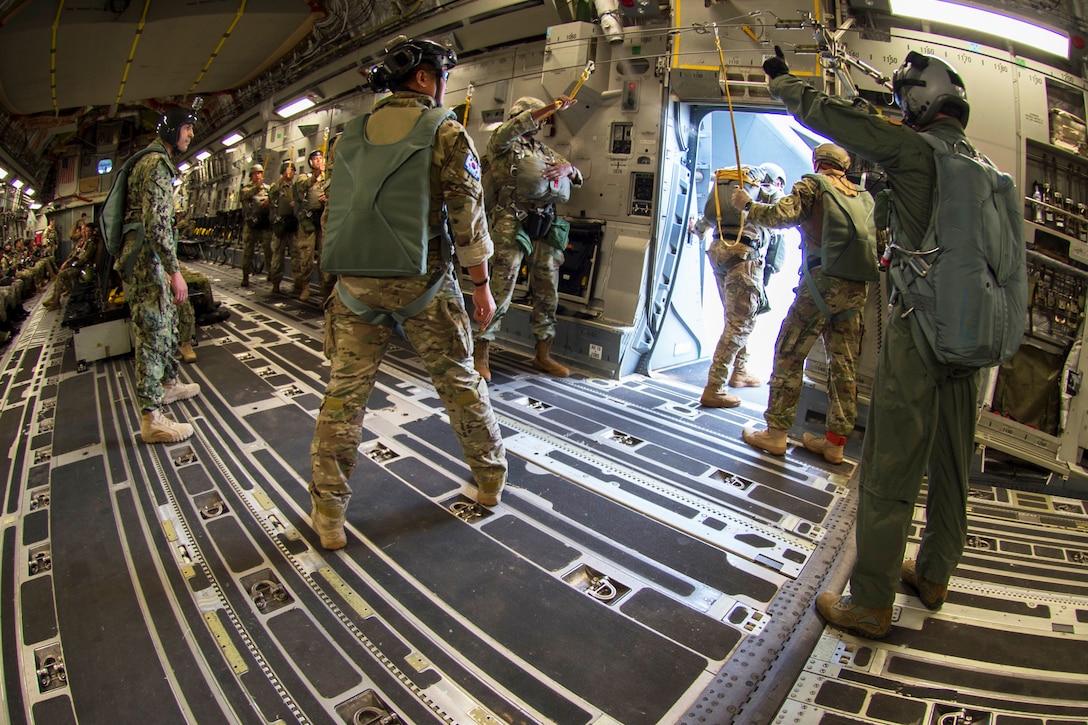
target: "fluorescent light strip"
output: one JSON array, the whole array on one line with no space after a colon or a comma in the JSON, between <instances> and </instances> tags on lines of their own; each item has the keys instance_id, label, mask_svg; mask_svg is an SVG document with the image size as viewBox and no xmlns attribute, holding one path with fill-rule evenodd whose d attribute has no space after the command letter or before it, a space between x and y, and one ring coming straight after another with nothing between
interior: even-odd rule
<instances>
[{"instance_id":1,"label":"fluorescent light strip","mask_svg":"<svg viewBox=\"0 0 1088 725\"><path fill-rule=\"evenodd\" d=\"M15 189L20 189L24 186L24 182L17 178L12 180L11 184Z\"/></svg>"},{"instance_id":2,"label":"fluorescent light strip","mask_svg":"<svg viewBox=\"0 0 1088 725\"><path fill-rule=\"evenodd\" d=\"M4 179L8 176L9 172L6 169L0 168L0 180Z\"/></svg>"},{"instance_id":3,"label":"fluorescent light strip","mask_svg":"<svg viewBox=\"0 0 1088 725\"><path fill-rule=\"evenodd\" d=\"M197 161L202 161L208 158L212 155L210 151L206 150L202 150L194 156Z\"/></svg>"},{"instance_id":4,"label":"fluorescent light strip","mask_svg":"<svg viewBox=\"0 0 1088 725\"><path fill-rule=\"evenodd\" d=\"M178 167L179 172L183 173L189 170L192 166L187 162L182 162Z\"/></svg>"},{"instance_id":5,"label":"fluorescent light strip","mask_svg":"<svg viewBox=\"0 0 1088 725\"><path fill-rule=\"evenodd\" d=\"M295 101L276 110L276 114L283 118L288 118L295 115L316 105L314 101L308 97L303 97Z\"/></svg>"},{"instance_id":6,"label":"fluorescent light strip","mask_svg":"<svg viewBox=\"0 0 1088 725\"><path fill-rule=\"evenodd\" d=\"M229 147L241 141L245 137L241 134L236 132L222 139L221 143L225 146Z\"/></svg>"},{"instance_id":7,"label":"fluorescent light strip","mask_svg":"<svg viewBox=\"0 0 1088 725\"><path fill-rule=\"evenodd\" d=\"M1022 20L992 11L942 0L890 0L891 12L897 15L957 26L1009 39L1061 57L1068 58L1068 36L1053 30Z\"/></svg>"}]
</instances>

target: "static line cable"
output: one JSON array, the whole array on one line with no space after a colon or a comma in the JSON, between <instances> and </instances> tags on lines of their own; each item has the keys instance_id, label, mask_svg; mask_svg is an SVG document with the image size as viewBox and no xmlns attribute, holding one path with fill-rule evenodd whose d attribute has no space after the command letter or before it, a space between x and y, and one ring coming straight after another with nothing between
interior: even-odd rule
<instances>
[{"instance_id":1,"label":"static line cable","mask_svg":"<svg viewBox=\"0 0 1088 725\"><path fill-rule=\"evenodd\" d=\"M464 116L462 121L462 125L467 127L469 118L469 114L471 106L471 103L474 91L474 85L471 81L468 85L466 93Z\"/></svg>"},{"instance_id":2,"label":"static line cable","mask_svg":"<svg viewBox=\"0 0 1088 725\"><path fill-rule=\"evenodd\" d=\"M593 60L588 60L580 77L568 95L569 98L573 99L584 83L595 70L595 64ZM551 107L538 121L538 123L549 117L559 110L564 102L558 100L553 103Z\"/></svg>"},{"instance_id":3,"label":"static line cable","mask_svg":"<svg viewBox=\"0 0 1088 725\"><path fill-rule=\"evenodd\" d=\"M729 112L736 162L736 180L743 189L743 182L746 175L745 171L741 164L738 141L735 123L735 117L727 75L727 70L721 45L717 24L715 22L713 29L720 67L720 85L724 88ZM719 185L719 179L717 171L715 177L714 195L718 222L718 236L722 237L722 227L721 204L718 191ZM725 243L730 249L740 243L746 219L746 211L741 210L741 216L736 239L733 243Z\"/></svg>"}]
</instances>

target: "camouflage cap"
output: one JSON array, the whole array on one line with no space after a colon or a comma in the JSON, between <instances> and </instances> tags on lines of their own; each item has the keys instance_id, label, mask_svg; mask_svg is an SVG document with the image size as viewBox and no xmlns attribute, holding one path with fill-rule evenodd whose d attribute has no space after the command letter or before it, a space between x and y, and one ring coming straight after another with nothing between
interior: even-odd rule
<instances>
[{"instance_id":1,"label":"camouflage cap","mask_svg":"<svg viewBox=\"0 0 1088 725\"><path fill-rule=\"evenodd\" d=\"M517 99L511 107L510 112L510 117L516 116L528 111L533 111L538 110L547 106L544 102L534 97L525 96Z\"/></svg>"},{"instance_id":2,"label":"camouflage cap","mask_svg":"<svg viewBox=\"0 0 1088 725\"><path fill-rule=\"evenodd\" d=\"M830 143L826 143L818 146L814 149L812 158L814 164L821 162L827 162L844 171L849 170L851 163L849 153L841 147L835 144Z\"/></svg>"}]
</instances>

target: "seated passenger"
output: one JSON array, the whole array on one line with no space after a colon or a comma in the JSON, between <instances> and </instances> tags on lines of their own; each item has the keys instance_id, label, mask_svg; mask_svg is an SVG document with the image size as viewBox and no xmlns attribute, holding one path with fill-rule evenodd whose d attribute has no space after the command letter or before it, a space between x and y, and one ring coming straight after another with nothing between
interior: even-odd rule
<instances>
[{"instance_id":1,"label":"seated passenger","mask_svg":"<svg viewBox=\"0 0 1088 725\"><path fill-rule=\"evenodd\" d=\"M51 293L43 301L42 306L49 310L57 309L61 305L61 300L64 295L70 294L76 282L84 271L93 268L97 250L97 235L93 224L86 224L80 228L80 241L62 265L57 274Z\"/></svg>"}]
</instances>

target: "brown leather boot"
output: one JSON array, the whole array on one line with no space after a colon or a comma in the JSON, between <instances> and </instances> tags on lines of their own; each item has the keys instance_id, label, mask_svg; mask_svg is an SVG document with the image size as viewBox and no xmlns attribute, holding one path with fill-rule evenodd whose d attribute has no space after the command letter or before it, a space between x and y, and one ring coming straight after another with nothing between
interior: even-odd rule
<instances>
[{"instance_id":1,"label":"brown leather boot","mask_svg":"<svg viewBox=\"0 0 1088 725\"><path fill-rule=\"evenodd\" d=\"M734 367L733 373L728 382L729 387L737 388L750 387L758 387L762 385L762 381L754 376L748 373L743 363L737 362Z\"/></svg>"},{"instance_id":2,"label":"brown leather boot","mask_svg":"<svg viewBox=\"0 0 1088 725\"><path fill-rule=\"evenodd\" d=\"M301 302L305 302L309 300L310 296L310 288L308 284L300 290L299 299Z\"/></svg>"},{"instance_id":3,"label":"brown leather boot","mask_svg":"<svg viewBox=\"0 0 1088 725\"><path fill-rule=\"evenodd\" d=\"M533 366L555 377L569 377L570 370L550 357L550 350L553 342L553 338L538 340L536 346L536 355L532 361Z\"/></svg>"},{"instance_id":4,"label":"brown leather boot","mask_svg":"<svg viewBox=\"0 0 1088 725\"><path fill-rule=\"evenodd\" d=\"M827 462L837 465L843 463L844 445L847 438L828 432L825 437L821 438L808 433L803 433L803 443L805 448L814 453L821 454ZM830 439L834 437L834 442Z\"/></svg>"},{"instance_id":5,"label":"brown leather boot","mask_svg":"<svg viewBox=\"0 0 1088 725\"><path fill-rule=\"evenodd\" d=\"M179 344L179 351L182 361L186 363L191 363L197 361L197 355L193 349L191 341L185 341Z\"/></svg>"},{"instance_id":6,"label":"brown leather boot","mask_svg":"<svg viewBox=\"0 0 1088 725\"><path fill-rule=\"evenodd\" d=\"M882 639L890 630L893 611L892 607L877 609L864 607L853 603L851 595L838 595L831 592L823 592L817 597L816 604L817 611L828 623L867 638Z\"/></svg>"},{"instance_id":7,"label":"brown leather boot","mask_svg":"<svg viewBox=\"0 0 1088 725\"><path fill-rule=\"evenodd\" d=\"M787 431L769 427L764 430L758 431L748 429L742 430L742 437L745 442L753 447L771 454L780 456L785 454L788 442Z\"/></svg>"},{"instance_id":8,"label":"brown leather boot","mask_svg":"<svg viewBox=\"0 0 1088 725\"><path fill-rule=\"evenodd\" d=\"M271 289L270 293L274 295L280 295L280 282L277 281L272 283Z\"/></svg>"},{"instance_id":9,"label":"brown leather boot","mask_svg":"<svg viewBox=\"0 0 1088 725\"><path fill-rule=\"evenodd\" d=\"M248 272L243 274L242 280L240 286L247 289L250 285Z\"/></svg>"},{"instance_id":10,"label":"brown leather boot","mask_svg":"<svg viewBox=\"0 0 1088 725\"><path fill-rule=\"evenodd\" d=\"M929 609L934 611L940 609L947 598L948 590L947 584L941 585L921 577L917 572L915 559L907 559L901 566L901 578L904 583L917 594L922 603Z\"/></svg>"},{"instance_id":11,"label":"brown leather boot","mask_svg":"<svg viewBox=\"0 0 1088 725\"><path fill-rule=\"evenodd\" d=\"M312 504L311 518L314 529L319 536L322 547L328 550L335 550L344 548L347 543L346 534L344 530L346 504L340 505L323 500L319 503L311 493Z\"/></svg>"},{"instance_id":12,"label":"brown leather boot","mask_svg":"<svg viewBox=\"0 0 1088 725\"><path fill-rule=\"evenodd\" d=\"M491 373L489 367L489 349L490 341L485 339L475 340L473 357L474 361L474 368L485 381L491 382Z\"/></svg>"},{"instance_id":13,"label":"brown leather boot","mask_svg":"<svg viewBox=\"0 0 1088 725\"><path fill-rule=\"evenodd\" d=\"M700 404L705 407L718 408L730 408L739 406L742 402L740 398L734 395L721 391L719 386L715 385L707 385L704 390L700 398Z\"/></svg>"}]
</instances>

